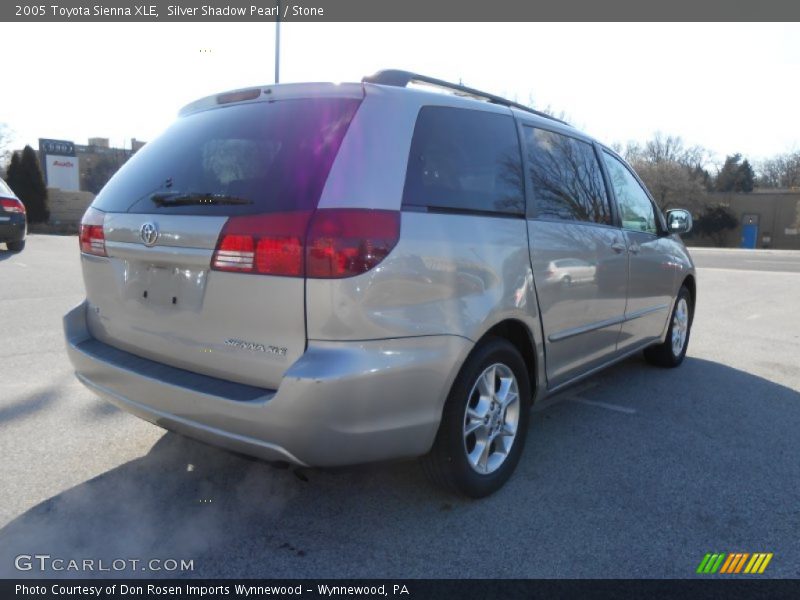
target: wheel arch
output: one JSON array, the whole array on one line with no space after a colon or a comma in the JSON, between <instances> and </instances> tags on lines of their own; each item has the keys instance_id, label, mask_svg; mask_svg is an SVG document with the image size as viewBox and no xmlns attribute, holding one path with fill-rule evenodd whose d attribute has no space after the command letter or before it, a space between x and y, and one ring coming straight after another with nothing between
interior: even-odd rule
<instances>
[{"instance_id":1,"label":"wheel arch","mask_svg":"<svg viewBox=\"0 0 800 600\"><path fill-rule=\"evenodd\" d=\"M691 317L693 320L696 304L696 280L694 275L690 273L684 279L681 286L685 286L689 291L691 298Z\"/></svg>"},{"instance_id":2,"label":"wheel arch","mask_svg":"<svg viewBox=\"0 0 800 600\"><path fill-rule=\"evenodd\" d=\"M506 339L519 351L523 358L528 372L531 390L535 398L537 389L538 377L537 369L538 361L534 337L528 326L519 319L509 318L497 323L487 330L475 344L476 349L486 340L493 337Z\"/></svg>"}]
</instances>

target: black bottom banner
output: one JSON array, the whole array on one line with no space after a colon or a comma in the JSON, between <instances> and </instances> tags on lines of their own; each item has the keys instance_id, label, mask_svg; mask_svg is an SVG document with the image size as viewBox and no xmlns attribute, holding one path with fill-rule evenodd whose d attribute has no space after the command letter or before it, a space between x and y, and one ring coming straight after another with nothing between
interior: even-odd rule
<instances>
[{"instance_id":1,"label":"black bottom banner","mask_svg":"<svg viewBox=\"0 0 800 600\"><path fill-rule=\"evenodd\" d=\"M0 598L4 600L25 598L71 600L82 598L106 599L115 598L148 599L185 598L209 600L222 599L301 598L384 598L421 600L426 599L553 599L670 599L690 600L695 598L710 599L800 599L800 580L760 580L752 579L730 580L716 579L666 580L420 580L194 580L52 579L48 580L0 580Z\"/></svg>"}]
</instances>

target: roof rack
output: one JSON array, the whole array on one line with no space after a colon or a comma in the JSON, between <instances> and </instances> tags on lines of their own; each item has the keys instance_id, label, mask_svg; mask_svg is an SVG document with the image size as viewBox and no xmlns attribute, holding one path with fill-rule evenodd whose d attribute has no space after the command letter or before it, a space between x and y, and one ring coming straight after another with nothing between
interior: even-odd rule
<instances>
[{"instance_id":1,"label":"roof rack","mask_svg":"<svg viewBox=\"0 0 800 600\"><path fill-rule=\"evenodd\" d=\"M491 103L516 108L569 126L567 122L540 111L510 100L473 88L431 77L407 71L405 70L380 70L374 74L362 78L362 82L399 87L406 87L410 83L421 83L452 91L459 95L487 101Z\"/></svg>"}]
</instances>

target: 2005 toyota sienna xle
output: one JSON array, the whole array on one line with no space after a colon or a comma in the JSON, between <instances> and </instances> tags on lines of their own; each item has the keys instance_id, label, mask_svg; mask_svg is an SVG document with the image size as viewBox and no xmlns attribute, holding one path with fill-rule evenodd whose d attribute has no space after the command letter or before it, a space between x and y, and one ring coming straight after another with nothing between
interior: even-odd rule
<instances>
[{"instance_id":1,"label":"2005 toyota sienna xle","mask_svg":"<svg viewBox=\"0 0 800 600\"><path fill-rule=\"evenodd\" d=\"M618 155L565 123L490 94L403 71L383 71L358 83L278 85L234 91L201 99L185 107L175 123L136 154L107 184L84 215L79 240L87 299L64 317L68 351L79 380L123 409L170 430L264 459L310 466L330 466L419 456L434 481L475 498L495 491L511 476L523 450L532 402L640 350L655 364L676 367L685 355L696 297L694 264L677 234L691 228L691 216L682 209L661 213L634 172Z\"/></svg>"}]
</instances>

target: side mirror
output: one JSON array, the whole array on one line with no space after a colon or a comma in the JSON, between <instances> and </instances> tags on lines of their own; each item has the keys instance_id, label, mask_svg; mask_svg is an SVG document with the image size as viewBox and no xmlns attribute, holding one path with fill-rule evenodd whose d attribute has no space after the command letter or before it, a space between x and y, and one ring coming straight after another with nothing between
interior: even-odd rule
<instances>
[{"instance_id":1,"label":"side mirror","mask_svg":"<svg viewBox=\"0 0 800 600\"><path fill-rule=\"evenodd\" d=\"M683 209L671 209L666 212L667 226L670 234L680 234L689 232L692 228L693 224L693 220L691 214L687 211Z\"/></svg>"}]
</instances>

